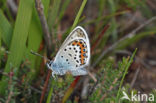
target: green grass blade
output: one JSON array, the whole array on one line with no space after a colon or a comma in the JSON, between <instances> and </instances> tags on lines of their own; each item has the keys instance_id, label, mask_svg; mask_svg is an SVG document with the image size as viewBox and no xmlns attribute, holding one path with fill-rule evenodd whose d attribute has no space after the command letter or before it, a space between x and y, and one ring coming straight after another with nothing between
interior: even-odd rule
<instances>
[{"instance_id":1,"label":"green grass blade","mask_svg":"<svg viewBox=\"0 0 156 103\"><path fill-rule=\"evenodd\" d=\"M71 1L72 0L66 0L62 5L62 7L60 11L59 18L59 22L61 20L64 15L66 9Z\"/></svg>"},{"instance_id":2,"label":"green grass blade","mask_svg":"<svg viewBox=\"0 0 156 103\"><path fill-rule=\"evenodd\" d=\"M115 42L117 39L117 25L115 17L113 17L111 21L111 22L113 29L111 34L112 36L113 41ZM116 5L117 5L114 0L109 0L108 3L109 1L110 10L113 14L114 13L118 10L116 10Z\"/></svg>"},{"instance_id":3,"label":"green grass blade","mask_svg":"<svg viewBox=\"0 0 156 103\"><path fill-rule=\"evenodd\" d=\"M1 36L2 34L0 30L0 32L0 50L1 48Z\"/></svg>"},{"instance_id":4,"label":"green grass blade","mask_svg":"<svg viewBox=\"0 0 156 103\"><path fill-rule=\"evenodd\" d=\"M20 0L18 11L18 12L14 28L13 35L10 47L10 54L9 54L7 62L5 68L4 72L8 73L9 71L10 73L10 66L11 64L14 70L14 68L19 68L19 66L22 60L22 58L26 48L26 42L28 34L29 26L31 19L32 12L33 6L34 1L32 0ZM0 83L0 94L4 95L5 94L5 90L7 87L8 82L7 81L7 77L5 76L3 76ZM17 70L15 74L16 76L18 72L18 69Z\"/></svg>"},{"instance_id":5,"label":"green grass blade","mask_svg":"<svg viewBox=\"0 0 156 103\"><path fill-rule=\"evenodd\" d=\"M133 59L136 53L137 49L138 48L136 48L131 57L129 61L125 67L124 73L121 80L119 88L117 95L117 99L119 99L119 97L122 85L125 77L127 73L128 69L133 61Z\"/></svg>"},{"instance_id":6,"label":"green grass blade","mask_svg":"<svg viewBox=\"0 0 156 103\"><path fill-rule=\"evenodd\" d=\"M83 0L82 4L77 14L71 29L72 31L78 23L81 15L85 6L87 2L87 0Z\"/></svg>"},{"instance_id":7,"label":"green grass blade","mask_svg":"<svg viewBox=\"0 0 156 103\"><path fill-rule=\"evenodd\" d=\"M98 1L99 9L98 17L101 17L102 16L104 11L105 11L104 7L106 6L106 1L104 0L100 0Z\"/></svg>"},{"instance_id":8,"label":"green grass blade","mask_svg":"<svg viewBox=\"0 0 156 103\"><path fill-rule=\"evenodd\" d=\"M36 61L37 57L36 56L31 54L30 51L30 50L34 50L32 51L37 52L40 46L40 44L42 40L43 34L39 18L37 13L36 8L34 8L31 22L29 31L28 40L28 46L27 50L26 55L28 55L29 60L31 64L30 67L31 69L29 73L28 74L28 79L32 79L31 80L35 77L38 72L37 72L38 70L36 66ZM47 16L49 6L50 0L43 0L43 3L42 1L44 8L44 14ZM38 64L40 64L39 62Z\"/></svg>"},{"instance_id":9,"label":"green grass blade","mask_svg":"<svg viewBox=\"0 0 156 103\"><path fill-rule=\"evenodd\" d=\"M51 99L53 91L52 85L57 83L54 81L56 80L52 80L51 82L51 86L50 90L48 94L48 99L47 97L46 103L50 103L51 101Z\"/></svg>"},{"instance_id":10,"label":"green grass blade","mask_svg":"<svg viewBox=\"0 0 156 103\"><path fill-rule=\"evenodd\" d=\"M49 29L51 33L53 28L53 27L56 21L57 15L58 17L58 13L60 6L61 0L53 0L53 4L54 5L50 6L49 10L48 19L48 24L50 29Z\"/></svg>"},{"instance_id":11,"label":"green grass blade","mask_svg":"<svg viewBox=\"0 0 156 103\"><path fill-rule=\"evenodd\" d=\"M10 47L10 44L12 36L13 28L12 27L5 16L4 15L1 9L0 12L0 30L2 37L3 42L5 43L7 47Z\"/></svg>"},{"instance_id":12,"label":"green grass blade","mask_svg":"<svg viewBox=\"0 0 156 103\"><path fill-rule=\"evenodd\" d=\"M36 63L35 61L37 57L36 56L36 55L31 54L30 51L33 50L35 52L37 52L39 48L40 44L42 40L42 28L41 28L39 19L37 17L37 12L34 11L33 14L31 22L30 27L28 38L28 45L26 54L25 54L28 58L31 64L30 63L30 68L31 68L29 73L28 74L28 78L26 79L32 79L28 81L32 82L30 81L33 80L34 76L39 72L37 72L39 68L37 69L38 68L34 66L37 66L35 65Z\"/></svg>"}]
</instances>

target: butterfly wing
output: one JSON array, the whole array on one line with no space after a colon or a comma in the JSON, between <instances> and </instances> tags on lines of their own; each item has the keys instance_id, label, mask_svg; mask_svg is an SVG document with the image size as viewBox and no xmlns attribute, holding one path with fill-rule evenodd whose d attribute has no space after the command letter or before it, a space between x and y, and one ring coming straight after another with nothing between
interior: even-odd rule
<instances>
[{"instance_id":1,"label":"butterfly wing","mask_svg":"<svg viewBox=\"0 0 156 103\"><path fill-rule=\"evenodd\" d=\"M86 39L86 42L90 43L89 42L88 36L86 32L81 26L77 26L76 29L75 27L73 31L72 29L72 31L64 41L60 48L64 47L64 45L69 43L71 41L75 39L82 38Z\"/></svg>"},{"instance_id":2,"label":"butterfly wing","mask_svg":"<svg viewBox=\"0 0 156 103\"><path fill-rule=\"evenodd\" d=\"M72 70L69 72L71 72L73 76L86 75L87 73L86 69L84 68L80 68L76 70Z\"/></svg>"},{"instance_id":3,"label":"butterfly wing","mask_svg":"<svg viewBox=\"0 0 156 103\"><path fill-rule=\"evenodd\" d=\"M61 65L62 68L68 70L76 70L80 68L82 68L88 65L89 65L90 55L90 46L88 36L86 32L82 27L79 26L77 27L71 32L62 45L60 49L57 54L53 63L55 63Z\"/></svg>"}]
</instances>

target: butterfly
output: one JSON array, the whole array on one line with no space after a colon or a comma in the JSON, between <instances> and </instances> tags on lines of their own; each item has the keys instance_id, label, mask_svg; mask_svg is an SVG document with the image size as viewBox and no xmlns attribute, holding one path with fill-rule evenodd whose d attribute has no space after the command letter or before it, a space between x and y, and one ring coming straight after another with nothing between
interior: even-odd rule
<instances>
[{"instance_id":1,"label":"butterfly","mask_svg":"<svg viewBox=\"0 0 156 103\"><path fill-rule=\"evenodd\" d=\"M77 26L68 36L63 43L60 48L58 52L55 57L54 61L51 60L48 64L47 62L47 67L52 70L52 75L55 79L55 74L58 75L63 75L67 73L68 72L70 72L73 76L86 75L88 74L86 69L84 68L89 65L90 59L90 45L88 36L86 32L81 26Z\"/></svg>"}]
</instances>

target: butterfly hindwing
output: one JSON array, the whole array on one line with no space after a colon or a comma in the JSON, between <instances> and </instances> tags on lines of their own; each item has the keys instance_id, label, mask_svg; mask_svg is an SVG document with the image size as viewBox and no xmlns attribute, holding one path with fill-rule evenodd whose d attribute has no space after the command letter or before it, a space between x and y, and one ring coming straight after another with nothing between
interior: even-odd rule
<instances>
[{"instance_id":1,"label":"butterfly hindwing","mask_svg":"<svg viewBox=\"0 0 156 103\"><path fill-rule=\"evenodd\" d=\"M65 69L74 69L81 68L89 64L90 54L90 49L89 40L87 34L83 28L79 26L75 28L70 34L64 42L57 54L55 59L56 61L58 60L63 62L65 66L66 67L68 67Z\"/></svg>"},{"instance_id":2,"label":"butterfly hindwing","mask_svg":"<svg viewBox=\"0 0 156 103\"><path fill-rule=\"evenodd\" d=\"M84 68L80 68L76 70L72 70L71 73L73 76L86 75L87 73L86 69Z\"/></svg>"}]
</instances>

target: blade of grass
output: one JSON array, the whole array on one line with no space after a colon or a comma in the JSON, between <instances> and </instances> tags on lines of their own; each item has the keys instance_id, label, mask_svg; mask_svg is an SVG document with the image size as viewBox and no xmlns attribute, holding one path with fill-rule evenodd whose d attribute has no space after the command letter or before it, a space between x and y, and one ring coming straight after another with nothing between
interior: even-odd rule
<instances>
[{"instance_id":1,"label":"blade of grass","mask_svg":"<svg viewBox=\"0 0 156 103\"><path fill-rule=\"evenodd\" d=\"M76 77L76 78L72 83L65 94L63 98L62 103L65 103L73 91L77 83L80 79L80 76Z\"/></svg>"},{"instance_id":2,"label":"blade of grass","mask_svg":"<svg viewBox=\"0 0 156 103\"><path fill-rule=\"evenodd\" d=\"M2 34L0 30L0 32L0 49L1 49L1 36ZM1 65L1 60L0 63ZM0 50L0 51L1 51L1 50Z\"/></svg>"},{"instance_id":3,"label":"blade of grass","mask_svg":"<svg viewBox=\"0 0 156 103\"><path fill-rule=\"evenodd\" d=\"M153 29L149 31L143 32L137 34L131 38L128 38L121 42L116 48L117 49L123 49L130 45L135 44L135 43L143 38L147 37L148 36L154 35L156 32L156 28L153 28Z\"/></svg>"},{"instance_id":4,"label":"blade of grass","mask_svg":"<svg viewBox=\"0 0 156 103\"><path fill-rule=\"evenodd\" d=\"M72 31L74 28L75 28L79 21L81 15L87 2L87 0L83 0L83 1L79 10L77 14L73 24L71 28Z\"/></svg>"},{"instance_id":5,"label":"blade of grass","mask_svg":"<svg viewBox=\"0 0 156 103\"><path fill-rule=\"evenodd\" d=\"M68 0L64 1L64 3L62 5L62 7L60 11L59 18L59 22L61 20L64 15L65 11L67 7L71 1L72 0Z\"/></svg>"},{"instance_id":6,"label":"blade of grass","mask_svg":"<svg viewBox=\"0 0 156 103\"><path fill-rule=\"evenodd\" d=\"M26 42L28 34L29 26L31 19L32 12L33 6L33 2L35 1L29 0L20 0L18 11L18 12L15 25L13 33L13 35L10 47L10 54L9 54L7 62L5 68L4 72L9 73L10 71L10 64L11 64L13 68L18 68L19 68L19 66L22 60L22 58L26 48ZM4 95L8 84L7 81L7 77L3 76L0 83L0 94ZM18 69L17 70L15 74L16 76L18 72Z\"/></svg>"},{"instance_id":7,"label":"blade of grass","mask_svg":"<svg viewBox=\"0 0 156 103\"><path fill-rule=\"evenodd\" d=\"M56 37L57 38L56 34L57 35L58 26L59 27L61 23L61 19L62 19L68 6L71 1L72 0L67 0L63 2L60 8L60 12L57 19L57 23L55 23L55 30L52 31L52 33L53 31ZM57 44L59 42L55 43ZM60 44L58 44L58 45L59 45Z\"/></svg>"},{"instance_id":8,"label":"blade of grass","mask_svg":"<svg viewBox=\"0 0 156 103\"><path fill-rule=\"evenodd\" d=\"M60 7L61 0L53 0L53 4L50 5L48 15L47 21L49 22L47 22L49 27L49 30L52 36L52 41L54 41L55 43L56 37L56 32L55 34L56 28L54 28L55 24L57 24L56 21L57 20L60 18L57 18ZM53 44L52 48L51 46L53 52L54 51L55 51L54 47L55 49L55 44Z\"/></svg>"},{"instance_id":9,"label":"blade of grass","mask_svg":"<svg viewBox=\"0 0 156 103\"><path fill-rule=\"evenodd\" d=\"M1 2L1 7L2 11L5 11L5 14L10 22L14 23L14 19L9 9L11 8L8 8L7 1L8 0L1 0L0 4Z\"/></svg>"},{"instance_id":10,"label":"blade of grass","mask_svg":"<svg viewBox=\"0 0 156 103\"><path fill-rule=\"evenodd\" d=\"M111 21L112 25L112 33L111 33L114 43L117 39L117 25L116 21L115 16L114 16ZM117 3L116 5L114 0L109 0L108 3L109 1L109 5L111 13L115 13L116 11L116 7Z\"/></svg>"},{"instance_id":11,"label":"blade of grass","mask_svg":"<svg viewBox=\"0 0 156 103\"><path fill-rule=\"evenodd\" d=\"M127 65L125 66L125 70L120 83L119 89L117 94L117 98L119 101L119 97L122 85L125 77L128 71L128 69L133 61L133 59L136 53L137 49L138 48L136 48L131 57Z\"/></svg>"},{"instance_id":12,"label":"blade of grass","mask_svg":"<svg viewBox=\"0 0 156 103\"><path fill-rule=\"evenodd\" d=\"M101 17L102 16L105 9L104 8L106 4L106 1L104 0L99 0L99 5L98 3L99 7L99 11L98 16Z\"/></svg>"},{"instance_id":13,"label":"blade of grass","mask_svg":"<svg viewBox=\"0 0 156 103\"><path fill-rule=\"evenodd\" d=\"M120 39L115 43L111 46L102 52L102 54L100 54L100 55L93 64L93 66L96 66L99 62L99 61L103 59L105 55L111 52L116 49L117 46L123 41L128 38L133 38L136 33L137 32L150 23L155 20L156 20L156 16L153 17L142 24L128 34Z\"/></svg>"},{"instance_id":14,"label":"blade of grass","mask_svg":"<svg viewBox=\"0 0 156 103\"><path fill-rule=\"evenodd\" d=\"M31 50L35 51L33 52L38 52L38 50L40 46L42 40L42 36L43 34L41 26L37 13L36 9L34 8L31 22L29 31L28 40L28 47L26 55L28 55L29 59L31 63L30 68L31 68L29 73L28 74L28 79L29 79L33 80L38 72L37 65L36 67L36 59L39 59L36 56L31 54L30 51ZM44 8L44 12L47 17L47 15L49 6L50 0L42 0L43 2ZM37 64L41 64L39 63L37 63Z\"/></svg>"},{"instance_id":15,"label":"blade of grass","mask_svg":"<svg viewBox=\"0 0 156 103\"><path fill-rule=\"evenodd\" d=\"M53 88L51 87L49 92L48 97L46 101L46 103L51 103L51 99L53 91ZM51 84L54 84L55 82L55 80L53 80L52 79Z\"/></svg>"},{"instance_id":16,"label":"blade of grass","mask_svg":"<svg viewBox=\"0 0 156 103\"><path fill-rule=\"evenodd\" d=\"M102 21L103 23L105 19L106 22L110 21L106 19L110 19L112 17L125 14L125 13L130 12L128 10L124 10L124 11L112 13L112 14L104 16L102 16L97 19L92 20L84 23L83 25L87 25L101 22Z\"/></svg>"},{"instance_id":17,"label":"blade of grass","mask_svg":"<svg viewBox=\"0 0 156 103\"><path fill-rule=\"evenodd\" d=\"M51 33L53 28L53 27L55 24L56 19L58 15L58 13L60 6L61 0L53 0L53 4L54 5L50 6L48 16L48 23L50 30Z\"/></svg>"},{"instance_id":18,"label":"blade of grass","mask_svg":"<svg viewBox=\"0 0 156 103\"><path fill-rule=\"evenodd\" d=\"M0 12L0 30L2 37L3 42L4 42L9 49L10 45L10 44L12 36L13 28L12 27L3 13L1 9Z\"/></svg>"},{"instance_id":19,"label":"blade of grass","mask_svg":"<svg viewBox=\"0 0 156 103\"><path fill-rule=\"evenodd\" d=\"M98 38L97 36L96 40L92 46L91 50L93 51L90 52L93 52L95 48L95 46L96 48L98 44L99 46L99 44L107 30L108 30L109 26L109 25L108 23L105 27L104 25L104 28L100 34L99 36L98 34ZM92 48L93 48L94 49L92 49Z\"/></svg>"}]
</instances>

